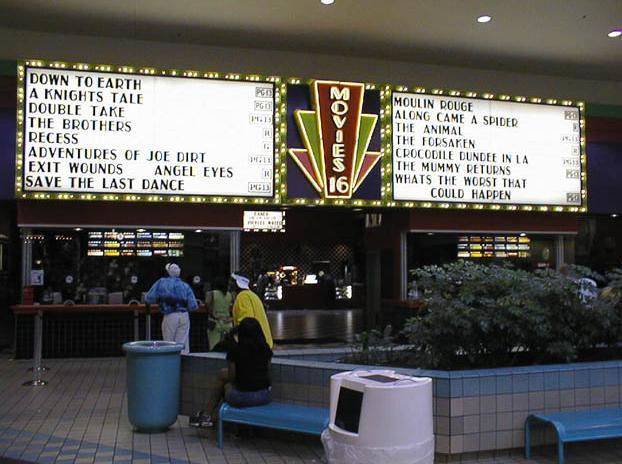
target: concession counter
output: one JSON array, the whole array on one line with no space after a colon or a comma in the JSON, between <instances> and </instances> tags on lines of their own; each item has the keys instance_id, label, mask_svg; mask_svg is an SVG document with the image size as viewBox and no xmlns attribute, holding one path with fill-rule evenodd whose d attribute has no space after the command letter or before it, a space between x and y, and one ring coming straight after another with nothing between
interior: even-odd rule
<instances>
[{"instance_id":1,"label":"concession counter","mask_svg":"<svg viewBox=\"0 0 622 464\"><path fill-rule=\"evenodd\" d=\"M161 339L161 316L157 309L157 305L151 306L149 312L144 304L103 304L99 305L69 304L60 304L42 305L16 305L11 308L15 317L15 358L31 358L33 353L35 316L40 313L42 324L42 353L44 358L69 357L88 357L119 356L123 355L122 344L129 341L149 339ZM207 332L207 313L202 305L197 311L191 314L191 331L190 335L191 351L197 352L208 351Z\"/></svg>"}]
</instances>

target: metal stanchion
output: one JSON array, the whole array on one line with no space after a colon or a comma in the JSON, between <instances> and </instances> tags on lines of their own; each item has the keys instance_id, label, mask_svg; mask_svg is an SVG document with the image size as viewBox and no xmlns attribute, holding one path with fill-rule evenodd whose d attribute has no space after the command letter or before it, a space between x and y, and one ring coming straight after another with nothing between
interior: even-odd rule
<instances>
[{"instance_id":1,"label":"metal stanchion","mask_svg":"<svg viewBox=\"0 0 622 464\"><path fill-rule=\"evenodd\" d=\"M147 306L146 316L145 323L146 324L145 329L145 339L147 340L151 340L151 310L149 306Z\"/></svg>"},{"instance_id":2,"label":"metal stanchion","mask_svg":"<svg viewBox=\"0 0 622 464\"><path fill-rule=\"evenodd\" d=\"M139 312L136 310L133 311L134 319L134 323L133 327L134 331L134 341L138 341L139 339Z\"/></svg>"},{"instance_id":3,"label":"metal stanchion","mask_svg":"<svg viewBox=\"0 0 622 464\"><path fill-rule=\"evenodd\" d=\"M40 372L45 372L50 370L50 368L46 366L41 366L42 358L41 354L42 350L42 311L38 311L35 317L34 338L33 357L33 361L35 361L35 354L37 351L37 333L39 333L39 363L34 363L35 367L31 367L27 369L30 372L37 370ZM37 330L37 321L39 323L39 327Z\"/></svg>"},{"instance_id":4,"label":"metal stanchion","mask_svg":"<svg viewBox=\"0 0 622 464\"><path fill-rule=\"evenodd\" d=\"M43 313L40 309L35 315L34 328L33 362L33 380L21 384L24 386L43 386L48 384L48 382L41 379L41 373L44 370L41 365L42 355L42 317Z\"/></svg>"},{"instance_id":5,"label":"metal stanchion","mask_svg":"<svg viewBox=\"0 0 622 464\"><path fill-rule=\"evenodd\" d=\"M42 366L38 369L42 372L45 372L50 370L50 368L46 366ZM31 367L26 370L29 372L33 371L34 369L35 368Z\"/></svg>"}]
</instances>

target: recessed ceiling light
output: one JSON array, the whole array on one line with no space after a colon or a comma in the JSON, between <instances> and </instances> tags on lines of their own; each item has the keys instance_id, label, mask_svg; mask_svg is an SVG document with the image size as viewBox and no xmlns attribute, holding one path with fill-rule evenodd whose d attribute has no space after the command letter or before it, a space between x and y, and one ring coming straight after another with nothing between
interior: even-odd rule
<instances>
[{"instance_id":1,"label":"recessed ceiling light","mask_svg":"<svg viewBox=\"0 0 622 464\"><path fill-rule=\"evenodd\" d=\"M330 5L334 3L335 0L320 0L322 4L326 5Z\"/></svg>"},{"instance_id":2,"label":"recessed ceiling light","mask_svg":"<svg viewBox=\"0 0 622 464\"><path fill-rule=\"evenodd\" d=\"M619 37L622 36L622 30L616 29L617 30L612 30L612 31L608 33L608 37L613 38Z\"/></svg>"},{"instance_id":3,"label":"recessed ceiling light","mask_svg":"<svg viewBox=\"0 0 622 464\"><path fill-rule=\"evenodd\" d=\"M477 18L477 22L482 23L487 23L491 21L492 19L492 17L488 15L482 15Z\"/></svg>"},{"instance_id":4,"label":"recessed ceiling light","mask_svg":"<svg viewBox=\"0 0 622 464\"><path fill-rule=\"evenodd\" d=\"M196 229L195 231L196 233L200 233L204 231L201 229Z\"/></svg>"},{"instance_id":5,"label":"recessed ceiling light","mask_svg":"<svg viewBox=\"0 0 622 464\"><path fill-rule=\"evenodd\" d=\"M618 214L614 214L616 213L612 214L611 215L612 218L617 218L618 216Z\"/></svg>"},{"instance_id":6,"label":"recessed ceiling light","mask_svg":"<svg viewBox=\"0 0 622 464\"><path fill-rule=\"evenodd\" d=\"M73 229L75 230L73 231L78 231L78 232L83 230L82 228L78 227L77 227Z\"/></svg>"},{"instance_id":7,"label":"recessed ceiling light","mask_svg":"<svg viewBox=\"0 0 622 464\"><path fill-rule=\"evenodd\" d=\"M520 233L521 238L522 237L525 237L526 235L526 233Z\"/></svg>"}]
</instances>

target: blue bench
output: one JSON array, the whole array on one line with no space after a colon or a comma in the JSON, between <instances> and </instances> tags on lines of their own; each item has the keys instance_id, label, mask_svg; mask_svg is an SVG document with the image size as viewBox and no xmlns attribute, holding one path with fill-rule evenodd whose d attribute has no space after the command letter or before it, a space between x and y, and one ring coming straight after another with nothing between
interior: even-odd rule
<instances>
[{"instance_id":1,"label":"blue bench","mask_svg":"<svg viewBox=\"0 0 622 464\"><path fill-rule=\"evenodd\" d=\"M236 408L225 402L220 406L217 428L217 444L220 449L223 445L223 422L229 422L290 431L319 435L328 427L329 417L329 410L325 408L305 406L296 404L272 403L266 405L242 408Z\"/></svg>"},{"instance_id":2,"label":"blue bench","mask_svg":"<svg viewBox=\"0 0 622 464\"><path fill-rule=\"evenodd\" d=\"M531 456L531 428L534 423L545 423L550 424L555 428L558 439L558 464L564 464L564 443L573 442L618 438L622 437L622 409L607 409L605 410L578 411L543 414L533 414L528 416L525 423L525 455L528 460Z\"/></svg>"}]
</instances>

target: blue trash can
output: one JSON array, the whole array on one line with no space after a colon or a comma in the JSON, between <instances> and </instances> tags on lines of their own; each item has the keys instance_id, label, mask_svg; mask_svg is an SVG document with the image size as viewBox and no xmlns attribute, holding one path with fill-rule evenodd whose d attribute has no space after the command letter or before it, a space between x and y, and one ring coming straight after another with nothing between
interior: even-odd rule
<instances>
[{"instance_id":1,"label":"blue trash can","mask_svg":"<svg viewBox=\"0 0 622 464\"><path fill-rule=\"evenodd\" d=\"M179 410L181 357L180 353L185 346L176 342L158 341L137 341L123 344L123 349L126 353L127 361L127 381L128 413L129 421L137 431L149 433L165 431L176 422Z\"/></svg>"}]
</instances>

